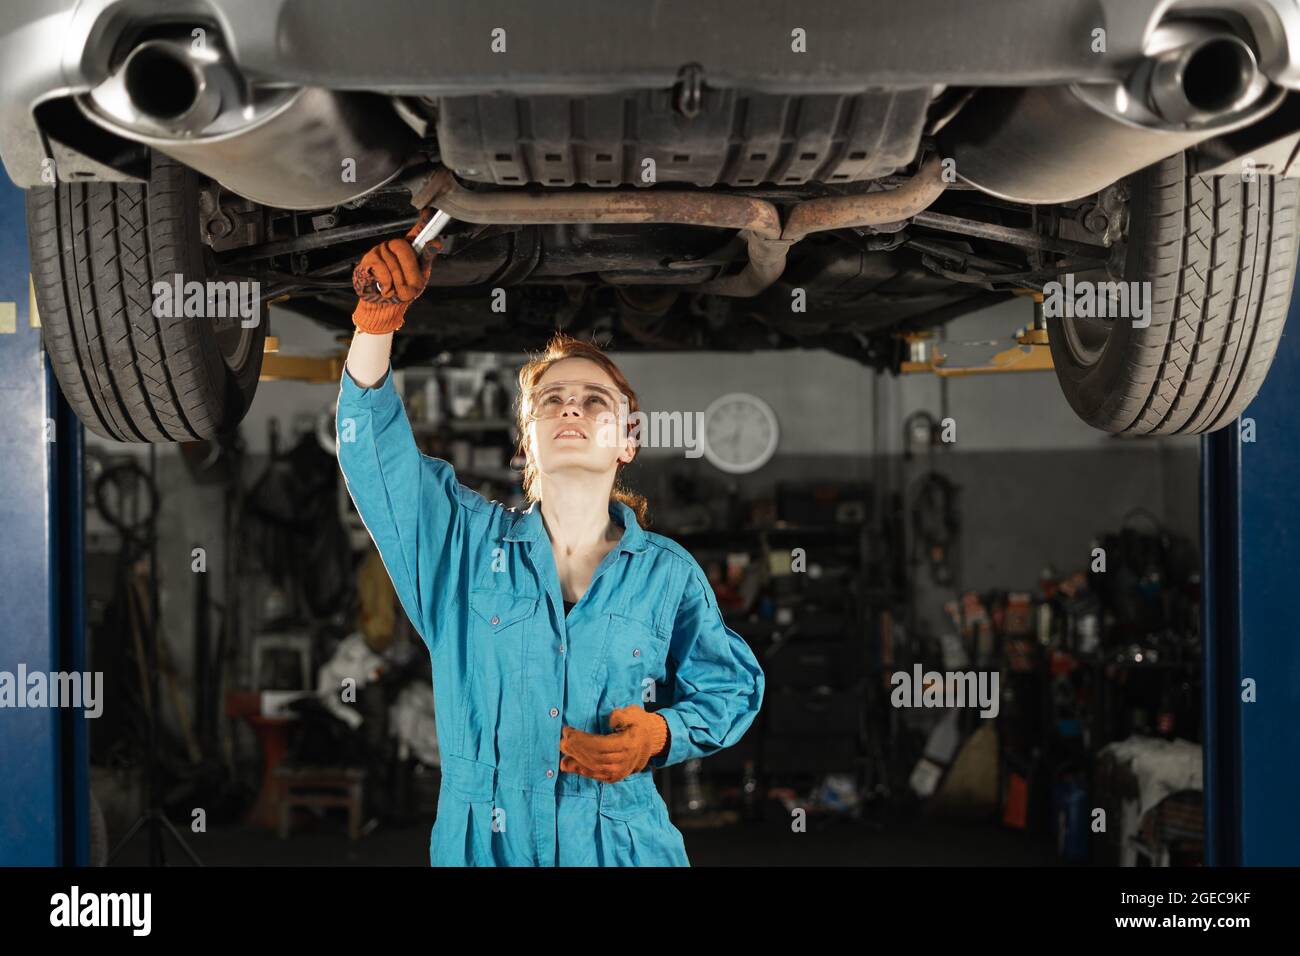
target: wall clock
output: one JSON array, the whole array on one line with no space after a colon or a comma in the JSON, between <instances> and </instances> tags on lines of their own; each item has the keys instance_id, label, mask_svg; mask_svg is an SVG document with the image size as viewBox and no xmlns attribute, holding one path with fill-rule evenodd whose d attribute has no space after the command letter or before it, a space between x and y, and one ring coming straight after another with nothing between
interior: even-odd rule
<instances>
[{"instance_id":1,"label":"wall clock","mask_svg":"<svg viewBox=\"0 0 1300 956\"><path fill-rule=\"evenodd\" d=\"M768 462L775 452L779 436L779 427L772 409L765 401L751 394L736 391L719 397L705 410L702 440L704 456L717 468L732 475L754 472Z\"/></svg>"}]
</instances>

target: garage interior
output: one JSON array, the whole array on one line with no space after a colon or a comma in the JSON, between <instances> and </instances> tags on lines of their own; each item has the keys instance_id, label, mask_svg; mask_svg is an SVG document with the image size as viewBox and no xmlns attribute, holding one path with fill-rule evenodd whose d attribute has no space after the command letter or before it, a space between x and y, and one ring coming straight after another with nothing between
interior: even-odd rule
<instances>
[{"instance_id":1,"label":"garage interior","mask_svg":"<svg viewBox=\"0 0 1300 956\"><path fill-rule=\"evenodd\" d=\"M1077 420L1048 369L965 375L878 375L846 358L819 351L724 353L612 353L648 408L700 412L729 395L743 416L774 414L780 435L769 461L734 473L676 448L643 448L625 480L650 499L653 530L677 540L705 567L726 623L752 647L768 677L763 712L738 746L655 774L694 865L1188 865L1295 861L1295 819L1281 806L1295 772L1285 733L1297 689L1272 687L1245 708L1233 706L1244 677L1296 673L1285 600L1296 555L1294 465L1286 400L1300 380L1300 344L1284 335L1271 375L1249 412L1252 436L1236 425L1204 437L1114 438ZM333 411L345 343L308 319L273 309L275 347L237 441L148 446L109 442L81 429L44 366L23 237L5 231L0 347L9 414L4 415L9 646L21 656L104 673L102 718L15 712L3 725L0 748L23 779L24 823L6 815L2 845L15 861L92 864L423 865L440 782L428 653L407 620L344 487L333 448ZM421 450L453 462L461 481L491 500L522 505L510 412L521 353L447 353L396 375ZM942 332L943 369L984 365L1036 318L1028 296L954 320ZM999 676L995 714L973 707L899 706L895 677L972 670ZM355 676L356 700L316 690ZM51 420L51 447L30 437ZM17 209L21 194L6 185L3 201Z\"/></svg>"},{"instance_id":2,"label":"garage interior","mask_svg":"<svg viewBox=\"0 0 1300 956\"><path fill-rule=\"evenodd\" d=\"M678 540L706 569L727 624L753 647L769 681L762 713L739 746L655 774L695 865L1080 865L1185 866L1282 854L1242 824L1248 799L1265 815L1271 798L1247 786L1270 760L1262 716L1259 753L1243 754L1245 723L1266 710L1225 708L1246 662L1293 661L1264 623L1282 598L1288 523L1295 511L1280 401L1300 372L1300 348L1287 336L1254 411L1261 439L1243 445L1236 426L1208 437L1116 438L1076 420L1049 371L880 377L845 358L813 351L613 355L648 407L700 412L724 394L755 396L774 413L781 435L770 461L736 474L676 449L643 448L626 481L650 499L653 530ZM56 419L54 472L15 440L5 464L11 487L51 496L50 536L8 497L6 568L18 608L14 641L104 674L104 716L93 721L6 720L2 749L39 739L39 759L20 762L32 824L6 822L5 846L19 861L72 852L81 864L423 865L440 779L428 655L406 618L342 483L331 444L343 342L303 317L272 311L279 379L264 381L235 442L151 446L116 444L82 432L39 367L39 332L24 290L5 289L13 306L0 346L15 430L23 419ZM448 354L397 376L421 449L453 462L464 485L513 507L521 498L510 411L520 354ZM893 674L972 669L1000 675L998 710L892 705ZM940 344L953 365L978 365L1035 315L1027 298L954 320ZM316 693L342 675L357 676L356 701ZM9 264L26 259L20 236L3 248ZM791 827L793 810L806 810L806 831Z\"/></svg>"}]
</instances>

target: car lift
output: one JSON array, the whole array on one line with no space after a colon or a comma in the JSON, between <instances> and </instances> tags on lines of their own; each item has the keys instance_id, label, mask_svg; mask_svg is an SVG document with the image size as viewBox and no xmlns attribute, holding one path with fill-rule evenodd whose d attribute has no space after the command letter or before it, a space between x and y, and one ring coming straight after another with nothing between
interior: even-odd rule
<instances>
[{"instance_id":1,"label":"car lift","mask_svg":"<svg viewBox=\"0 0 1300 956\"><path fill-rule=\"evenodd\" d=\"M16 675L20 664L32 672L86 671L83 571L83 428L62 396L44 352L29 272L23 193L0 173L0 463L4 492L0 499L0 525L6 534L0 557L0 670ZM89 862L89 760L87 719L71 709L0 709L0 865L84 865Z\"/></svg>"},{"instance_id":2,"label":"car lift","mask_svg":"<svg viewBox=\"0 0 1300 956\"><path fill-rule=\"evenodd\" d=\"M1211 865L1300 865L1300 817L1293 808L1300 770L1294 727L1300 708L1300 643L1295 634L1294 576L1300 563L1300 444L1292 430L1300 381L1300 297L1293 296L1289 325L1264 388L1239 421L1202 439L1201 493L1204 608L1204 699L1206 862ZM82 427L61 395L43 351L29 276L22 192L0 176L0 394L5 398L0 423L3 546L0 550L0 670L84 671ZM89 855L89 775L86 719L70 710L0 708L0 865L85 865ZM296 367L293 359L270 354L265 377L310 377L337 382L334 368ZM1047 350L1030 329L1020 344L1041 357ZM1256 683L1255 703L1244 703L1242 683L1248 678Z\"/></svg>"},{"instance_id":3,"label":"car lift","mask_svg":"<svg viewBox=\"0 0 1300 956\"><path fill-rule=\"evenodd\" d=\"M1054 367L1049 345L1042 293L1031 289L1021 289L1015 293L1032 298L1034 305L1034 317L1031 325L1017 330L1013 337L1016 344L993 355L984 364L955 366L948 364L948 355L944 353L932 330L902 333L900 337L906 346L908 357L900 363L899 374L931 373L941 378L991 374L1051 371ZM973 343L941 343L946 344L977 344Z\"/></svg>"}]
</instances>

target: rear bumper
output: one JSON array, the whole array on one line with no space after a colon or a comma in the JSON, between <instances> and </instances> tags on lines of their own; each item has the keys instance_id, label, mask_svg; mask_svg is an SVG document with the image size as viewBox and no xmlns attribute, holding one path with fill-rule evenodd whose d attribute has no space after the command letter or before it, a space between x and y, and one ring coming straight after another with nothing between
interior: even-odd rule
<instances>
[{"instance_id":1,"label":"rear bumper","mask_svg":"<svg viewBox=\"0 0 1300 956\"><path fill-rule=\"evenodd\" d=\"M1018 86L1111 80L1122 76L1141 53L1147 35L1176 0L897 0L774 0L757 11L752 0L661 0L653 4L612 4L605 0L475 0L96 0L6 0L0 8L0 157L19 186L38 186L47 149L31 111L44 100L89 89L105 76L115 48L142 26L162 22L208 25L220 32L241 70L254 82L436 96L494 92L587 94L617 90L670 88L684 65L697 62L710 86L782 93L846 93L872 88L904 89L934 85ZM1196 7L1235 11L1254 36L1263 69L1275 83L1300 89L1300 0L1194 0ZM1098 29L1105 31L1105 54L1093 52Z\"/></svg>"}]
</instances>

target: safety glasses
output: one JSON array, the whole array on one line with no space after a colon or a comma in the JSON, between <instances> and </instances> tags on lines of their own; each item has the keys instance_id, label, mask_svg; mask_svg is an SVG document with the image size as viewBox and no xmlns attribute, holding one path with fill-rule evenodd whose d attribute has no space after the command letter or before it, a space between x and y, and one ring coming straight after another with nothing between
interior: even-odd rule
<instances>
[{"instance_id":1,"label":"safety glasses","mask_svg":"<svg viewBox=\"0 0 1300 956\"><path fill-rule=\"evenodd\" d=\"M576 407L583 416L594 421L608 421L627 420L629 401L624 394L608 386L599 383L576 381L561 381L532 387L526 394L526 409L529 418L534 421L553 419L563 414L567 408Z\"/></svg>"}]
</instances>

